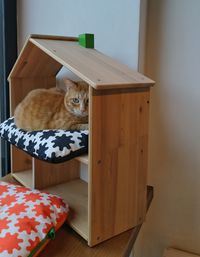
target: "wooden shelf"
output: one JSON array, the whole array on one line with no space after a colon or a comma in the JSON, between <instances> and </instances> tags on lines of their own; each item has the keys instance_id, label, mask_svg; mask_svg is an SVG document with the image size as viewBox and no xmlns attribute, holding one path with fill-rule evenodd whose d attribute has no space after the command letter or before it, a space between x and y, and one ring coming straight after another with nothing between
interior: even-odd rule
<instances>
[{"instance_id":1,"label":"wooden shelf","mask_svg":"<svg viewBox=\"0 0 200 257\"><path fill-rule=\"evenodd\" d=\"M82 155L75 158L77 160L87 165L88 165L89 161L88 160L88 155L86 154L84 155Z\"/></svg>"},{"instance_id":2,"label":"wooden shelf","mask_svg":"<svg viewBox=\"0 0 200 257\"><path fill-rule=\"evenodd\" d=\"M51 240L46 248L41 252L39 256L44 257L48 256L55 257L81 257L79 256L89 257L93 256L98 257L106 256L107 257L129 257L132 249L136 240L138 234L142 225L141 224L132 229L127 231L104 242L98 245L91 248L87 246L87 243L77 234L71 229L68 226L64 225L56 232L56 236L55 240ZM147 205L147 211L153 197L153 188L148 186ZM5 177L0 179L2 181L18 184L20 184L14 180L10 174Z\"/></svg>"},{"instance_id":3,"label":"wooden shelf","mask_svg":"<svg viewBox=\"0 0 200 257\"><path fill-rule=\"evenodd\" d=\"M88 240L88 187L87 183L79 179L76 179L71 181L54 186L49 187L44 189L44 191L50 192L50 193L58 195L64 199L65 202L69 204L70 208L69 216L68 221L71 227L78 233L86 240Z\"/></svg>"},{"instance_id":4,"label":"wooden shelf","mask_svg":"<svg viewBox=\"0 0 200 257\"><path fill-rule=\"evenodd\" d=\"M32 170L23 170L25 171L20 171L13 173L12 174L13 177L22 184L27 187L31 188L33 187L33 183Z\"/></svg>"},{"instance_id":5,"label":"wooden shelf","mask_svg":"<svg viewBox=\"0 0 200 257\"><path fill-rule=\"evenodd\" d=\"M70 226L86 240L88 240L88 184L84 181L80 179L74 179L74 180L53 186L47 187L43 190L59 196L63 198L65 202L69 204L70 210L68 220ZM32 189L33 185L33 177L32 170L25 170L13 173L12 172L12 176L19 182L23 185Z\"/></svg>"}]
</instances>

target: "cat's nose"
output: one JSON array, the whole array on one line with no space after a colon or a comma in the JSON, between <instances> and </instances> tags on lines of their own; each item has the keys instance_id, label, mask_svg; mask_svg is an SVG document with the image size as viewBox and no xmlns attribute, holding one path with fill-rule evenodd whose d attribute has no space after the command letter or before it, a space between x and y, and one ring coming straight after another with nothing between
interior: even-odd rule
<instances>
[{"instance_id":1,"label":"cat's nose","mask_svg":"<svg viewBox=\"0 0 200 257\"><path fill-rule=\"evenodd\" d=\"M82 104L80 108L81 112L85 112L86 110L85 105Z\"/></svg>"}]
</instances>

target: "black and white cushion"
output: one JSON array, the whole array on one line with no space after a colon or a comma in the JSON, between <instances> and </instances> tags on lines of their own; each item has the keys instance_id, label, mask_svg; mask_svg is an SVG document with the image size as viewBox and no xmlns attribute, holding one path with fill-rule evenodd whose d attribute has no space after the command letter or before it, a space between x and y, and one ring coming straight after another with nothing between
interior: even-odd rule
<instances>
[{"instance_id":1,"label":"black and white cushion","mask_svg":"<svg viewBox=\"0 0 200 257\"><path fill-rule=\"evenodd\" d=\"M28 153L33 157L46 161L53 163L58 163L69 160L88 151L88 130L44 130L34 131L28 132L21 129L17 128L14 122L14 118L12 117L0 124L0 136L12 144Z\"/></svg>"}]
</instances>

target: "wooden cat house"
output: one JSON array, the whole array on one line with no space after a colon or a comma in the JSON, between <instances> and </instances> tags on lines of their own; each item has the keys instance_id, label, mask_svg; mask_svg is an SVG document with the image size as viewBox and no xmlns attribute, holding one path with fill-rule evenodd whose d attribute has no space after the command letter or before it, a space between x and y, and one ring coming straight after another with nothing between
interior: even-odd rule
<instances>
[{"instance_id":1,"label":"wooden cat house","mask_svg":"<svg viewBox=\"0 0 200 257\"><path fill-rule=\"evenodd\" d=\"M89 246L93 246L101 242L133 227L144 221L146 210L148 134L149 101L150 87L155 83L141 74L132 70L94 49L87 49L79 45L76 38L52 36L32 35L27 41L9 76L10 90L11 116L17 104L27 95L30 90L38 88L48 88L56 86L56 76L63 66L89 84L89 148L88 155L80 156L60 164L51 164L31 157L16 147L11 147L12 171L12 176L23 185L51 192L61 196L68 202L71 209L69 220L71 227L87 241ZM88 183L80 179L80 171L81 163L87 166Z\"/></svg>"}]
</instances>

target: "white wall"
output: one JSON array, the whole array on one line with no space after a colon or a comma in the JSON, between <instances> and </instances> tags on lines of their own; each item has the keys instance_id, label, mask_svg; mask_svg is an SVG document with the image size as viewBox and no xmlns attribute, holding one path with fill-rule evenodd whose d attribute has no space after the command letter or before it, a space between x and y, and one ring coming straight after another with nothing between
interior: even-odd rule
<instances>
[{"instance_id":1,"label":"white wall","mask_svg":"<svg viewBox=\"0 0 200 257\"><path fill-rule=\"evenodd\" d=\"M147 39L147 74L153 79L157 81L156 85L152 91L151 108L149 170L149 183L155 187L155 196L145 224L140 235L135 252L135 257L161 257L164 248L168 246L173 246L200 254L200 113L200 84L199 80L200 68L200 0L149 0L148 32Z\"/></svg>"},{"instance_id":2,"label":"white wall","mask_svg":"<svg viewBox=\"0 0 200 257\"><path fill-rule=\"evenodd\" d=\"M53 34L69 36L77 36L82 33L89 32L95 34L95 48L127 64L131 67L137 69L138 65L138 51L139 29L139 14L140 0L104 0L100 1L86 0L55 0L18 0L18 40L19 50L23 45L25 40L29 34Z\"/></svg>"}]
</instances>

